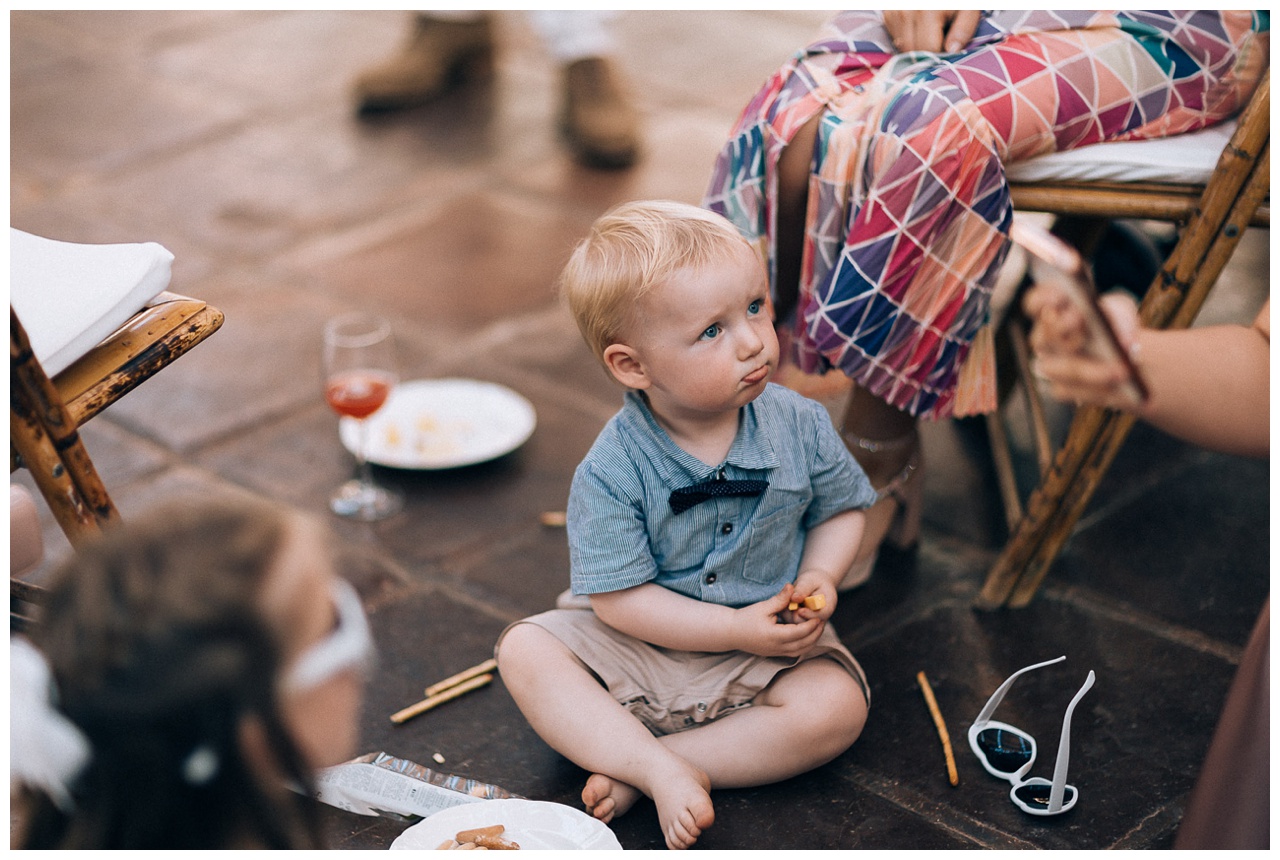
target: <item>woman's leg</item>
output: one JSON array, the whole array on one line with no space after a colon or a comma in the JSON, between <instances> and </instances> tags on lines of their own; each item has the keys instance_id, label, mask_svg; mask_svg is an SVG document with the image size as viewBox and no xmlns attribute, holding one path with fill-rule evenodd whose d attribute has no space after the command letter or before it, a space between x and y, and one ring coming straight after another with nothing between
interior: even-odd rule
<instances>
[{"instance_id":1,"label":"woman's leg","mask_svg":"<svg viewBox=\"0 0 1280 860\"><path fill-rule=\"evenodd\" d=\"M820 113L804 123L783 150L778 160L777 173L775 258L776 270L775 310L778 321L788 319L795 308L801 276L803 251L805 242L809 186L813 163L814 147L817 137L818 126L822 118Z\"/></svg>"},{"instance_id":2,"label":"woman's leg","mask_svg":"<svg viewBox=\"0 0 1280 860\"><path fill-rule=\"evenodd\" d=\"M985 327L989 296L1003 261L1011 213L1004 162L1134 134L1144 134L1167 118L1175 129L1185 128L1192 95L1222 89L1227 98L1237 88L1216 78L1234 67L1226 50L1217 70L1194 67L1187 52L1177 53L1176 37L1200 19L1190 13L1144 13L1142 38L1104 13L1086 28L1003 34L962 56L909 66L891 80L878 80L877 108L843 116L825 136L815 186L824 190L820 200L847 200L845 212L822 211L810 216L809 230L829 230L822 253L809 255L818 263L808 284L802 283L799 308L810 367L839 366L855 382L890 403L917 416L935 418L988 411L994 407L993 360ZM1038 13L996 13L992 22L1023 26ZM1172 69L1151 50L1154 45L1176 60ZM1202 124L1220 106L1203 104ZM843 233L827 226L843 215Z\"/></svg>"}]
</instances>

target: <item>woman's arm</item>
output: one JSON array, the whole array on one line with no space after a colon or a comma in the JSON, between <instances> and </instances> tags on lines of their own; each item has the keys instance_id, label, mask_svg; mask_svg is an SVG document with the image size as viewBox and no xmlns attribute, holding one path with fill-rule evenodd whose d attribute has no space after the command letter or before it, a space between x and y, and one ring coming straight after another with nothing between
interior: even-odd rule
<instances>
[{"instance_id":1,"label":"woman's arm","mask_svg":"<svg viewBox=\"0 0 1280 860\"><path fill-rule=\"evenodd\" d=\"M1110 295L1102 298L1103 307L1123 347L1128 350L1150 392L1148 400L1136 414L1168 433L1203 447L1230 453L1261 457L1269 454L1269 299L1250 326L1224 325L1174 331L1141 328L1136 305L1127 297ZM1050 383L1051 394L1065 401L1116 408L1115 386L1129 374L1124 366L1088 360L1078 351L1084 334L1083 320L1048 288L1038 285L1029 292L1024 307L1034 323L1030 341L1036 356L1037 372Z\"/></svg>"}]
</instances>

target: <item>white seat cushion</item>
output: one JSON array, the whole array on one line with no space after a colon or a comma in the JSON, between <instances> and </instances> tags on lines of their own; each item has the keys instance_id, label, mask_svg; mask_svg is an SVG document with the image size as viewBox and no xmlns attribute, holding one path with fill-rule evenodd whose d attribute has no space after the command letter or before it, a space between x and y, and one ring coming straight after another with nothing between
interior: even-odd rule
<instances>
[{"instance_id":1,"label":"white seat cushion","mask_svg":"<svg viewBox=\"0 0 1280 860\"><path fill-rule=\"evenodd\" d=\"M33 351L48 376L54 376L107 337L169 285L173 255L157 243L92 245L69 243L43 238L11 228L10 304L27 333Z\"/></svg>"},{"instance_id":2,"label":"white seat cushion","mask_svg":"<svg viewBox=\"0 0 1280 860\"><path fill-rule=\"evenodd\" d=\"M1068 181L1149 182L1154 183L1207 184L1223 151L1236 127L1236 120L1231 120L1206 129L1158 140L1103 143L1052 154L1009 165L1006 172L1010 182L1029 183Z\"/></svg>"}]
</instances>

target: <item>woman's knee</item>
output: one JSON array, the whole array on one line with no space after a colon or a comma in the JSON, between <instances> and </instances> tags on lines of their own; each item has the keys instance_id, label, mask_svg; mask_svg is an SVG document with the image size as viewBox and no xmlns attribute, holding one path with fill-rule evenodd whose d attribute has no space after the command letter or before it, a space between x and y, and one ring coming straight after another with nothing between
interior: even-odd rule
<instances>
[{"instance_id":1,"label":"woman's knee","mask_svg":"<svg viewBox=\"0 0 1280 860\"><path fill-rule=\"evenodd\" d=\"M953 180L968 170L982 171L990 159L999 159L995 132L978 107L963 90L950 81L936 76L923 80L904 81L886 96L886 107L876 123L868 142L867 168L874 173L890 170L909 171L925 163L945 181ZM985 150L989 158L973 158L974 154Z\"/></svg>"}]
</instances>

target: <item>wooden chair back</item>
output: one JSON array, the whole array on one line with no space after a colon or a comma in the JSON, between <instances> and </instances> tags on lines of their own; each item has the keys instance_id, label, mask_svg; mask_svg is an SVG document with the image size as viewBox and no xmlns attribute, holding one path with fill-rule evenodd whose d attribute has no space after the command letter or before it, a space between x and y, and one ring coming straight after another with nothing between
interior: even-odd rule
<instances>
[{"instance_id":1,"label":"wooden chair back","mask_svg":"<svg viewBox=\"0 0 1280 860\"><path fill-rule=\"evenodd\" d=\"M1207 185L1198 188L1100 183L1095 189L1079 182L1057 187L1012 186L1015 207L1081 219L1139 218L1171 221L1180 225L1180 237L1141 302L1140 315L1144 326L1165 329L1189 327L1249 226L1269 226L1269 159L1270 107L1268 70L1248 104ZM1082 408L1075 413L1062 446L1055 452L1047 449L1049 436L1029 365L1025 321L1017 312L1009 314L1002 325L1019 368L1020 387L1031 400L1029 409L1041 467L1040 481L1022 507L999 413L989 418L995 460L1011 535L988 575L975 604L984 609L1025 606L1034 596L1135 422L1134 416L1098 408Z\"/></svg>"}]
</instances>

